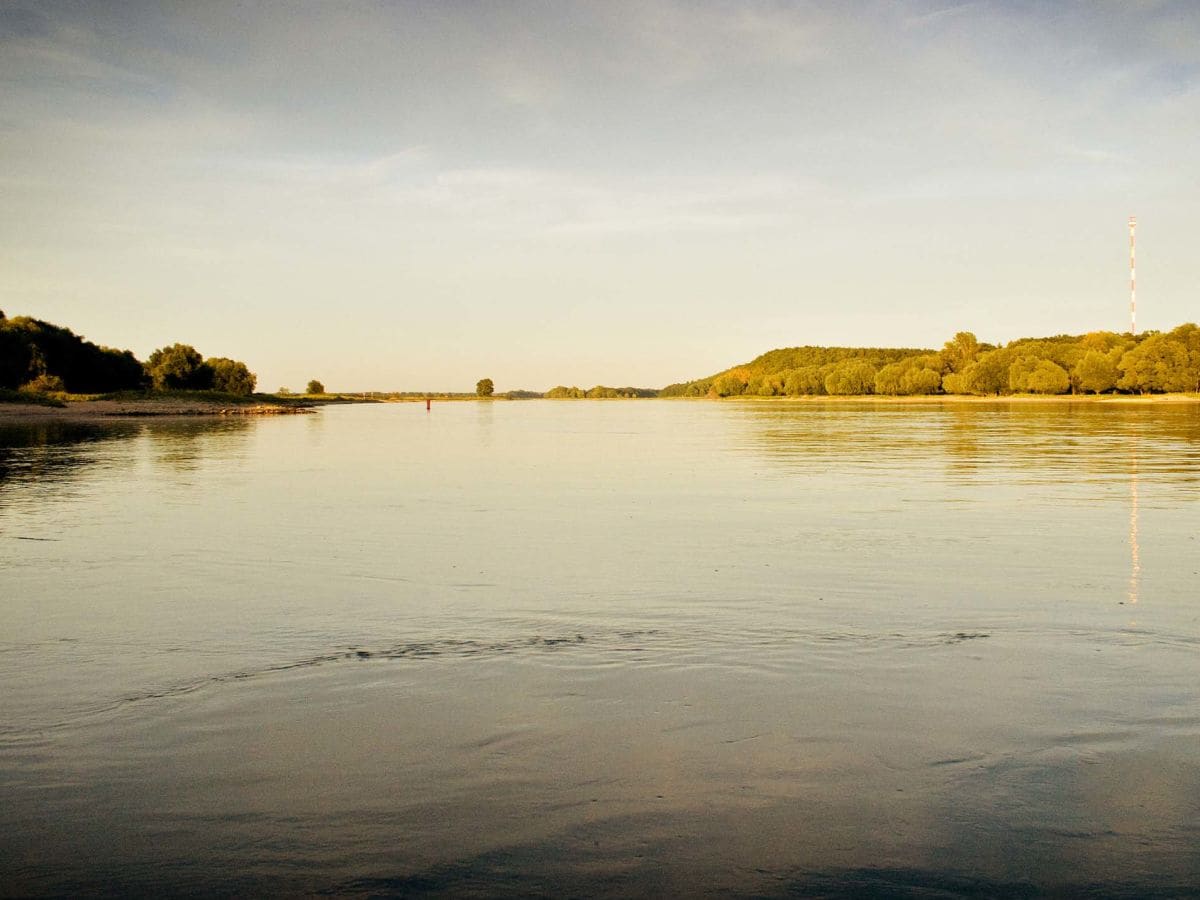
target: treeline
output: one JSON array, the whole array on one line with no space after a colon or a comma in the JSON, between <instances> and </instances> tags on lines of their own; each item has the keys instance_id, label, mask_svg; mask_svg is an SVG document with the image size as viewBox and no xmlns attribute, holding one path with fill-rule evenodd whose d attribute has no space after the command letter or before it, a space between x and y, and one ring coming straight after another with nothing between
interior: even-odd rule
<instances>
[{"instance_id":1,"label":"treeline","mask_svg":"<svg viewBox=\"0 0 1200 900\"><path fill-rule=\"evenodd\" d=\"M1200 328L1189 322L1169 332L1147 332L1136 336L1098 330L1081 336L1062 335L1045 338L1022 338L1001 346L979 342L971 332L960 332L940 350L806 347L773 350L746 364L710 377L665 387L659 396L805 396L970 394L974 395L1200 392Z\"/></svg>"},{"instance_id":2,"label":"treeline","mask_svg":"<svg viewBox=\"0 0 1200 900\"><path fill-rule=\"evenodd\" d=\"M659 391L652 389L629 387L620 387L616 388L599 385L587 390L572 386L568 387L559 385L544 393L544 397L548 399L604 399L627 398L651 398L659 395Z\"/></svg>"},{"instance_id":3,"label":"treeline","mask_svg":"<svg viewBox=\"0 0 1200 900\"><path fill-rule=\"evenodd\" d=\"M243 362L222 357L205 358L191 346L177 343L157 350L143 363L129 351L99 346L75 334L69 329L29 317L8 318L0 311L0 389L13 389L40 394L55 393L96 394L149 388L218 391L246 396L255 390L256 377Z\"/></svg>"}]
</instances>

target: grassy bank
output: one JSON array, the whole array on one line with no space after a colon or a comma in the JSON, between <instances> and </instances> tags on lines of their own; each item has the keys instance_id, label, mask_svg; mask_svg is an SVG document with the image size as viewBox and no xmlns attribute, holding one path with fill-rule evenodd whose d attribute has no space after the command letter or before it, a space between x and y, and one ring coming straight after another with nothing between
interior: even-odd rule
<instances>
[{"instance_id":1,"label":"grassy bank","mask_svg":"<svg viewBox=\"0 0 1200 900\"><path fill-rule=\"evenodd\" d=\"M257 416L313 412L318 403L299 397L282 398L264 394L235 394L216 391L157 390L132 390L103 394L78 394L40 395L23 392L7 392L16 395L0 406L0 419L49 419L54 418L87 419L121 417Z\"/></svg>"},{"instance_id":2,"label":"grassy bank","mask_svg":"<svg viewBox=\"0 0 1200 900\"><path fill-rule=\"evenodd\" d=\"M35 392L0 388L0 404L32 405L53 408L64 408L66 404L59 396Z\"/></svg>"}]
</instances>

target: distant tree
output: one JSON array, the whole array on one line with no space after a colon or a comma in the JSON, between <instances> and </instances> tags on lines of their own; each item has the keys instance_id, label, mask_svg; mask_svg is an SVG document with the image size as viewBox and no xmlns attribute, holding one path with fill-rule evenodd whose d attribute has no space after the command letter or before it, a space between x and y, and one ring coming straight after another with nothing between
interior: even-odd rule
<instances>
[{"instance_id":1,"label":"distant tree","mask_svg":"<svg viewBox=\"0 0 1200 900\"><path fill-rule=\"evenodd\" d=\"M970 332L958 332L953 340L946 342L941 354L950 372L961 373L977 356L981 348L975 335Z\"/></svg>"},{"instance_id":2,"label":"distant tree","mask_svg":"<svg viewBox=\"0 0 1200 900\"><path fill-rule=\"evenodd\" d=\"M476 394L480 397L491 397L494 392L494 384L491 378L483 378L476 383Z\"/></svg>"},{"instance_id":3,"label":"distant tree","mask_svg":"<svg viewBox=\"0 0 1200 900\"><path fill-rule=\"evenodd\" d=\"M1120 388L1140 393L1185 391L1195 388L1195 382L1191 377L1187 345L1165 334L1153 334L1122 356L1119 366L1123 373L1117 384Z\"/></svg>"},{"instance_id":4,"label":"distant tree","mask_svg":"<svg viewBox=\"0 0 1200 900\"><path fill-rule=\"evenodd\" d=\"M1120 374L1117 364L1108 353L1096 349L1086 350L1086 352L1073 371L1076 383L1082 392L1097 394L1112 390L1116 387Z\"/></svg>"},{"instance_id":5,"label":"distant tree","mask_svg":"<svg viewBox=\"0 0 1200 900\"><path fill-rule=\"evenodd\" d=\"M1008 371L1012 358L1012 353L1005 348L982 354L975 362L969 365L962 373L962 385L968 393L984 395L1000 394L1009 389Z\"/></svg>"},{"instance_id":6,"label":"distant tree","mask_svg":"<svg viewBox=\"0 0 1200 900\"><path fill-rule=\"evenodd\" d=\"M579 388L574 386L570 387L559 385L546 392L545 397L551 399L581 399L586 396L586 392Z\"/></svg>"},{"instance_id":7,"label":"distant tree","mask_svg":"<svg viewBox=\"0 0 1200 900\"><path fill-rule=\"evenodd\" d=\"M1200 327L1193 323L1185 323L1172 330L1168 336L1181 344L1188 350L1188 361L1182 380L1186 384L1185 391L1200 391Z\"/></svg>"},{"instance_id":8,"label":"distant tree","mask_svg":"<svg viewBox=\"0 0 1200 900\"><path fill-rule=\"evenodd\" d=\"M719 397L736 396L740 395L744 392L746 385L746 381L740 376L734 373L728 373L719 377L713 382L711 390Z\"/></svg>"},{"instance_id":9,"label":"distant tree","mask_svg":"<svg viewBox=\"0 0 1200 900\"><path fill-rule=\"evenodd\" d=\"M225 358L209 358L205 363L212 372L212 387L216 390L243 396L253 393L256 385L256 377L243 362Z\"/></svg>"},{"instance_id":10,"label":"distant tree","mask_svg":"<svg viewBox=\"0 0 1200 900\"><path fill-rule=\"evenodd\" d=\"M1039 360L1029 374L1026 382L1028 391L1041 394L1060 394L1067 393L1070 388L1070 380L1067 371L1051 360Z\"/></svg>"},{"instance_id":11,"label":"distant tree","mask_svg":"<svg viewBox=\"0 0 1200 900\"><path fill-rule=\"evenodd\" d=\"M912 357L885 366L876 374L874 384L874 393L892 395L918 395L935 393L941 388L943 359L939 353Z\"/></svg>"},{"instance_id":12,"label":"distant tree","mask_svg":"<svg viewBox=\"0 0 1200 900\"><path fill-rule=\"evenodd\" d=\"M1095 350L1106 353L1114 348L1124 343L1124 339L1114 332L1102 331L1086 333L1079 341L1079 345L1084 351Z\"/></svg>"},{"instance_id":13,"label":"distant tree","mask_svg":"<svg viewBox=\"0 0 1200 900\"><path fill-rule=\"evenodd\" d=\"M824 381L820 366L812 365L798 367L787 372L785 380L785 393L789 396L817 396L825 394Z\"/></svg>"},{"instance_id":14,"label":"distant tree","mask_svg":"<svg viewBox=\"0 0 1200 900\"><path fill-rule=\"evenodd\" d=\"M955 373L951 372L942 377L942 390L947 394L954 394L958 395L972 393L967 387L965 375L961 373Z\"/></svg>"},{"instance_id":15,"label":"distant tree","mask_svg":"<svg viewBox=\"0 0 1200 900\"><path fill-rule=\"evenodd\" d=\"M314 379L308 382L306 388L306 394L325 394L325 387L321 381Z\"/></svg>"},{"instance_id":16,"label":"distant tree","mask_svg":"<svg viewBox=\"0 0 1200 900\"><path fill-rule=\"evenodd\" d=\"M156 388L187 389L207 389L213 386L213 371L205 363L200 353L190 346L177 343L154 351L145 363L146 373Z\"/></svg>"},{"instance_id":17,"label":"distant tree","mask_svg":"<svg viewBox=\"0 0 1200 900\"><path fill-rule=\"evenodd\" d=\"M873 393L874 389L876 370L869 362L861 359L847 359L836 364L825 377L825 391L831 395L861 395Z\"/></svg>"}]
</instances>

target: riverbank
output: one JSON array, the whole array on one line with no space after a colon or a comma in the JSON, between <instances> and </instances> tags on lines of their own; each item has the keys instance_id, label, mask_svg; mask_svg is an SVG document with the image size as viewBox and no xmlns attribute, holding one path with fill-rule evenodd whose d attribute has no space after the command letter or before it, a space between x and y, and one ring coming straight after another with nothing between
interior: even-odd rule
<instances>
[{"instance_id":1,"label":"riverbank","mask_svg":"<svg viewBox=\"0 0 1200 900\"><path fill-rule=\"evenodd\" d=\"M84 400L66 400L60 407L21 402L0 404L0 421L63 420L81 420L110 418L175 417L267 416L314 413L316 404L231 403L218 400L173 398L167 399L116 400L112 399Z\"/></svg>"},{"instance_id":2,"label":"riverbank","mask_svg":"<svg viewBox=\"0 0 1200 900\"><path fill-rule=\"evenodd\" d=\"M1174 393L1170 394L1075 394L1043 395L1025 394L981 396L977 395L945 394L893 396L889 395L837 395L774 396L770 397L744 395L716 398L723 402L731 402L866 403L895 405L941 403L990 404L1005 403L1060 404L1064 403L1109 404L1127 404L1200 403L1200 394ZM660 399L681 400L710 400L715 398L701 397L697 398L680 397Z\"/></svg>"}]
</instances>

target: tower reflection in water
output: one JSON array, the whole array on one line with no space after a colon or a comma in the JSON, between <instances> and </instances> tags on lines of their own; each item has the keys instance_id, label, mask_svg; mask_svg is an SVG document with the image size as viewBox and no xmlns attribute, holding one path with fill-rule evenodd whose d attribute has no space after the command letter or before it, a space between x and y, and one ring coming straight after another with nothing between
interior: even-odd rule
<instances>
[{"instance_id":1,"label":"tower reflection in water","mask_svg":"<svg viewBox=\"0 0 1200 900\"><path fill-rule=\"evenodd\" d=\"M1131 564L1128 600L1129 604L1137 604L1139 598L1140 564L1138 526L1139 505L1138 490L1138 460L1136 442L1132 448L1130 468L1130 504L1129 537Z\"/></svg>"}]
</instances>

